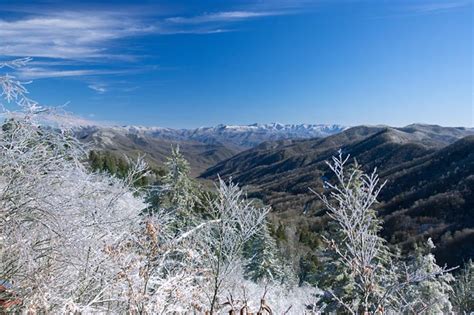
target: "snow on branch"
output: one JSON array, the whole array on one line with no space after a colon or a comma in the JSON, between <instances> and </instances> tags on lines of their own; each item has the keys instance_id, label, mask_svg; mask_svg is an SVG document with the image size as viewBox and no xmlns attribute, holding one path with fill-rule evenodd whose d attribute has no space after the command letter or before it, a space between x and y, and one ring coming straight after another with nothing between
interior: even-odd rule
<instances>
[{"instance_id":1,"label":"snow on branch","mask_svg":"<svg viewBox=\"0 0 474 315\"><path fill-rule=\"evenodd\" d=\"M429 310L436 312L443 312L451 310L451 305L446 297L450 289L449 283L452 277L448 272L453 269L437 266L432 254L419 251L415 259L407 262L402 260L388 248L384 239L378 235L383 225L374 208L379 194L385 183L381 183L375 169L371 174L364 173L358 164L347 165L350 156L344 156L341 151L327 164L335 176L335 183L324 183L330 188L329 197L316 193L327 210L334 226L328 236L323 236L327 245L326 264L322 275L323 283L331 284L326 289L328 298L325 306L327 311L345 311L354 314L362 312L366 313L391 311L396 312L412 311L417 312ZM438 291L429 294L435 297L428 305L422 302L427 299L422 291L425 286L436 287Z\"/></svg>"}]
</instances>

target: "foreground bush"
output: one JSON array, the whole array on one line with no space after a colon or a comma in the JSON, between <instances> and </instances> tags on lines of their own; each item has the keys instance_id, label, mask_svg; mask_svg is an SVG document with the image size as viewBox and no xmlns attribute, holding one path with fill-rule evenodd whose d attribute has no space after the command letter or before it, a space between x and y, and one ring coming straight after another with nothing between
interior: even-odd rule
<instances>
[{"instance_id":1,"label":"foreground bush","mask_svg":"<svg viewBox=\"0 0 474 315\"><path fill-rule=\"evenodd\" d=\"M84 164L88 153L61 122L63 117L28 98L23 84L10 76L1 76L2 95L6 100L17 104L20 110L3 113L6 118L0 134L0 299L3 307L9 311L59 313L139 313L146 314L183 312L205 312L216 313L233 309L246 309L256 311L260 308L281 313L291 308L303 312L316 290L294 288L269 280L258 284L245 279L242 267L246 262L243 253L244 245L262 229L269 208L255 206L245 199L240 189L235 184L218 181L215 195L202 199L202 195L189 179L187 165L178 150L174 150L167 165L168 172L160 186L148 189L138 188L137 182L148 175L147 166L140 158L118 177L104 172L93 172ZM13 68L25 65L28 60L19 60L0 66ZM269 307L263 299L275 303Z\"/></svg>"}]
</instances>

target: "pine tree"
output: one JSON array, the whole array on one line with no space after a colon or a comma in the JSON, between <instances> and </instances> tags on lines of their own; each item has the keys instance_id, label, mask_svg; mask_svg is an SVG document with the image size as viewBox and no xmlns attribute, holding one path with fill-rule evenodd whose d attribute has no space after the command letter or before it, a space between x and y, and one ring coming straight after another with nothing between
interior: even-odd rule
<instances>
[{"instance_id":1,"label":"pine tree","mask_svg":"<svg viewBox=\"0 0 474 315\"><path fill-rule=\"evenodd\" d=\"M325 196L319 195L333 222L333 228L325 238L328 246L322 263L324 267L319 284L325 291L325 296L321 301L326 302L324 311L348 312L352 314L393 312L398 313L418 313L422 312L435 313L450 312L452 307L449 301L449 295L452 291L450 283L453 279L449 269L438 266L434 257L429 251L434 247L430 239L427 247L418 248L414 258L408 262L401 260L397 252L391 252L379 235L381 228L381 222L377 217L373 207L383 185L379 185L379 179L375 171L370 174L364 174L357 164L350 168L344 167L349 157L344 157L340 151L338 156L333 158L333 163L328 165L336 176L336 184L326 183L330 190L331 201Z\"/></svg>"},{"instance_id":2,"label":"pine tree","mask_svg":"<svg viewBox=\"0 0 474 315\"><path fill-rule=\"evenodd\" d=\"M456 278L456 281L453 286L453 292L451 296L451 299L455 312L467 314L474 311L474 262L470 259L464 266Z\"/></svg>"},{"instance_id":3,"label":"pine tree","mask_svg":"<svg viewBox=\"0 0 474 315\"><path fill-rule=\"evenodd\" d=\"M194 186L190 177L190 167L188 162L181 153L179 146L177 146L172 148L171 156L166 160L165 165L168 171L166 176L163 179L163 185L168 192L169 202L173 205L186 209L191 209L194 207L196 200L194 193Z\"/></svg>"},{"instance_id":4,"label":"pine tree","mask_svg":"<svg viewBox=\"0 0 474 315\"><path fill-rule=\"evenodd\" d=\"M146 211L150 213L157 211L159 209L165 209L169 212L173 212L176 220L175 224L177 231L187 226L194 224L196 217L195 209L199 202L197 190L194 183L190 177L190 168L189 164L180 151L178 146L172 148L171 154L168 158L165 164L167 170L166 175L162 177L162 183L156 189L152 189L148 194L147 201L150 205Z\"/></svg>"},{"instance_id":5,"label":"pine tree","mask_svg":"<svg viewBox=\"0 0 474 315\"><path fill-rule=\"evenodd\" d=\"M248 244L248 249L247 257L251 257L246 265L245 264L246 277L255 282L259 282L263 281L268 282L280 282L286 279L288 276L285 272L284 264L279 253L275 239L270 234L268 224L265 224L259 234L256 235Z\"/></svg>"},{"instance_id":6,"label":"pine tree","mask_svg":"<svg viewBox=\"0 0 474 315\"><path fill-rule=\"evenodd\" d=\"M286 241L287 237L286 236L285 227L280 221L280 223L275 233L275 235L278 241Z\"/></svg>"},{"instance_id":7,"label":"pine tree","mask_svg":"<svg viewBox=\"0 0 474 315\"><path fill-rule=\"evenodd\" d=\"M318 287L326 291L319 301L325 312L344 312L349 308L358 312L374 311L383 293L381 282L391 280L385 267L391 265L391 256L383 238L378 235L381 228L381 224L372 205L376 200L378 192L376 185L378 181L377 177L371 178L364 174L357 162L350 166L347 171L342 168L347 160L340 155L335 161L334 170L338 180L336 185L326 184L336 192L331 193L337 202L337 206L330 204L325 197L322 197L325 204L333 221L329 222L325 237L327 246L321 254L321 269L318 277Z\"/></svg>"},{"instance_id":8,"label":"pine tree","mask_svg":"<svg viewBox=\"0 0 474 315\"><path fill-rule=\"evenodd\" d=\"M443 268L436 264L436 260L431 251L435 247L430 237L425 245L416 247L414 258L408 263L408 272L416 277L418 275L434 275L407 288L402 295L404 300L407 302L403 311L418 313L425 313L435 314L448 313L452 312L452 306L450 300L450 296L453 292L453 287L449 284L454 281L454 277L449 273L439 274Z\"/></svg>"},{"instance_id":9,"label":"pine tree","mask_svg":"<svg viewBox=\"0 0 474 315\"><path fill-rule=\"evenodd\" d=\"M344 308L339 301L335 300L334 297L335 296L347 305L353 307L359 303L355 281L349 270L341 260L340 257L333 249L330 245L319 254L321 262L321 269L316 273L315 277L317 282L317 286L325 291L324 294L318 302L325 312L343 312ZM344 236L340 231L334 222L330 222L328 226L328 231L331 236L331 243L343 244Z\"/></svg>"},{"instance_id":10,"label":"pine tree","mask_svg":"<svg viewBox=\"0 0 474 315\"><path fill-rule=\"evenodd\" d=\"M299 258L299 269L298 276L300 285L307 284L317 287L318 283L318 277L319 273L320 259L319 255L309 253Z\"/></svg>"},{"instance_id":11,"label":"pine tree","mask_svg":"<svg viewBox=\"0 0 474 315\"><path fill-rule=\"evenodd\" d=\"M117 166L116 161L113 155L111 154L105 154L104 159L104 171L107 171L111 174L116 174L117 172Z\"/></svg>"}]
</instances>

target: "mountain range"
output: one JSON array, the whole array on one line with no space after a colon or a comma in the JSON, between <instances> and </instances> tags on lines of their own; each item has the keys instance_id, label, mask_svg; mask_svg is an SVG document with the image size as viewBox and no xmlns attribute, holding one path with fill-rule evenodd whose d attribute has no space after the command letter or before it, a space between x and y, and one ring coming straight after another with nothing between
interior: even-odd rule
<instances>
[{"instance_id":1,"label":"mountain range","mask_svg":"<svg viewBox=\"0 0 474 315\"><path fill-rule=\"evenodd\" d=\"M190 162L193 173L196 176L209 167L236 154L266 141L274 141L284 139L301 139L319 137L324 137L343 131L346 127L338 125L317 125L311 124L287 125L274 123L270 124L236 125L220 125L213 127L204 127L193 129L177 129L158 127L124 126L117 127L87 126L78 127L74 130L79 139L90 144L94 148L124 154L133 157L144 153L151 164L160 165L170 153L172 145L179 144L181 151Z\"/></svg>"},{"instance_id":2,"label":"mountain range","mask_svg":"<svg viewBox=\"0 0 474 315\"><path fill-rule=\"evenodd\" d=\"M278 220L288 226L294 226L288 233L295 233L292 238L301 238L300 231L308 229L317 234L324 228L327 218L319 199L309 191L309 187L321 193L325 192L323 181L333 179L326 163L340 148L344 154L349 154L369 172L376 167L382 179L386 184L379 198L380 202L377 207L385 223L382 233L391 243L400 245L403 250L412 250L416 243L432 237L437 245L437 255L441 262L453 265L474 256L474 250L471 245L474 239L474 130L466 128L452 128L418 124L399 128L380 126L371 127L363 126L350 128L338 134L321 139L289 140L263 143L252 149L240 153L208 169L201 176L208 179L216 179L218 175L225 179L231 178L247 189L249 196L261 199L267 204L271 205Z\"/></svg>"},{"instance_id":3,"label":"mountain range","mask_svg":"<svg viewBox=\"0 0 474 315\"><path fill-rule=\"evenodd\" d=\"M349 128L337 125L307 125L255 124L244 126L230 126L224 125L193 129L172 129L168 128L127 126L119 127L83 127L76 130L78 137L95 149L133 156L145 154L151 164L160 166L169 154L172 145L179 144L181 151L190 163L193 171L192 175L204 180L230 179L244 187L249 197L259 199L272 207L271 221L284 226L290 255L296 257L306 250L310 252L317 242L304 242L310 233L312 240L316 239L327 223L328 218L321 204L309 188L322 193L326 192L322 182L333 179L326 163L340 148L343 154L349 154L369 172L376 168L382 180L387 182L379 197L377 208L384 222L382 234L392 244L398 244L403 251L411 251L416 245L431 236L437 246L436 255L440 262L455 265L474 256L474 249L470 245L474 240L474 128L461 128L414 124L399 128L384 126L358 126Z\"/></svg>"}]
</instances>

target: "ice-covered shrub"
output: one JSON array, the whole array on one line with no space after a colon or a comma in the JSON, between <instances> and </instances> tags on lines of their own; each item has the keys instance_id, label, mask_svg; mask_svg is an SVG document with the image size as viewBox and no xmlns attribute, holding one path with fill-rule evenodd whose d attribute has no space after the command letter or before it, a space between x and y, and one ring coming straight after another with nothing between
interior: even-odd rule
<instances>
[{"instance_id":1,"label":"ice-covered shrub","mask_svg":"<svg viewBox=\"0 0 474 315\"><path fill-rule=\"evenodd\" d=\"M344 157L341 152L328 164L335 176L335 183L325 183L330 190L329 198L324 195L319 196L328 211L333 227L325 238L327 246L323 261L323 270L319 277L321 288L325 289L325 294L321 302L325 311L342 311L354 314L358 313L411 312L450 312L452 307L448 297L452 290L450 284L453 280L447 269L437 265L433 255L428 252L419 251L413 259L402 259L388 248L385 241L379 234L382 226L373 207L382 188L376 170L370 174L364 174L359 165L347 166L349 156Z\"/></svg>"}]
</instances>

